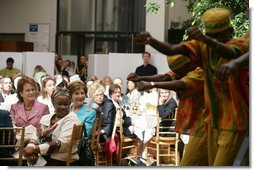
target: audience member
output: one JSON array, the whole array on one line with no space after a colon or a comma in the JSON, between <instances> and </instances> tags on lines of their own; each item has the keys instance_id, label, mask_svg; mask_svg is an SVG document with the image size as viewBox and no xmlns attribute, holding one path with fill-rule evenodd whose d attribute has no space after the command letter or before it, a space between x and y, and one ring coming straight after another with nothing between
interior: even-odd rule
<instances>
[{"instance_id":1,"label":"audience member","mask_svg":"<svg viewBox=\"0 0 254 171\"><path fill-rule=\"evenodd\" d=\"M53 79L55 79L55 83L56 81L55 86L58 87L63 87L61 88L66 87L67 89L68 83L68 78L64 77L60 74L56 75L55 76L54 74Z\"/></svg>"},{"instance_id":2,"label":"audience member","mask_svg":"<svg viewBox=\"0 0 254 171\"><path fill-rule=\"evenodd\" d=\"M86 128L87 136L90 137L96 116L96 111L88 106L85 102L87 92L87 88L83 81L72 81L68 86L68 90L69 90L72 102L70 108L72 112L76 113L81 123L84 123Z\"/></svg>"},{"instance_id":3,"label":"audience member","mask_svg":"<svg viewBox=\"0 0 254 171\"><path fill-rule=\"evenodd\" d=\"M28 144L24 150L24 155L27 159L29 165L36 165L40 155L47 161L46 166L66 166L67 154L68 147L71 139L73 124L80 124L79 119L74 112L70 112L70 108L71 98L69 92L66 88L57 88L52 95L52 101L55 109L55 113L49 114L42 117L40 121L39 126L36 133L34 133L33 138L29 140ZM79 159L78 154L73 154L72 157L73 161L70 165L75 165L75 161ZM77 149L78 144L72 148Z\"/></svg>"},{"instance_id":4,"label":"audience member","mask_svg":"<svg viewBox=\"0 0 254 171\"><path fill-rule=\"evenodd\" d=\"M14 92L12 84L12 81L10 77L6 77L6 76L2 78L0 82L1 88L2 86L0 93L2 96L1 104L1 108L6 110L10 111L10 109L11 105L17 102L18 101L17 94Z\"/></svg>"},{"instance_id":5,"label":"audience member","mask_svg":"<svg viewBox=\"0 0 254 171\"><path fill-rule=\"evenodd\" d=\"M33 77L38 84L39 82L40 87L42 87L41 79L43 76L47 76L48 75L45 69L40 65L36 65L34 69L34 72Z\"/></svg>"},{"instance_id":6,"label":"audience member","mask_svg":"<svg viewBox=\"0 0 254 171\"><path fill-rule=\"evenodd\" d=\"M65 69L68 73L69 78L70 77L76 74L74 68L74 67L70 60L65 60L64 62L66 66Z\"/></svg>"},{"instance_id":7,"label":"audience member","mask_svg":"<svg viewBox=\"0 0 254 171\"><path fill-rule=\"evenodd\" d=\"M170 90L166 89L159 89L159 102L157 106L157 108L159 112L159 116L163 119L173 118L170 116L173 115L177 106L177 104L175 100L171 97ZM175 126L175 123L172 121L164 121L159 124L162 126ZM170 132L175 132L175 130L167 130ZM170 134L167 136L171 136Z\"/></svg>"},{"instance_id":8,"label":"audience member","mask_svg":"<svg viewBox=\"0 0 254 171\"><path fill-rule=\"evenodd\" d=\"M113 85L113 82L110 76L109 77L108 75L104 77L102 81L105 88L105 90L104 94L108 97L109 97L109 92L108 94L109 87L112 83Z\"/></svg>"},{"instance_id":9,"label":"audience member","mask_svg":"<svg viewBox=\"0 0 254 171\"><path fill-rule=\"evenodd\" d=\"M80 63L77 67L76 70L76 74L78 74L83 82L85 83L87 79L87 71L88 67L87 69L88 57L84 55L82 56L80 56Z\"/></svg>"},{"instance_id":10,"label":"audience member","mask_svg":"<svg viewBox=\"0 0 254 171\"><path fill-rule=\"evenodd\" d=\"M115 84L119 86L120 86L121 90L120 104L122 105L122 100L124 95L122 91L123 87L123 82L122 78L118 77L117 77L113 79L113 84Z\"/></svg>"},{"instance_id":11,"label":"audience member","mask_svg":"<svg viewBox=\"0 0 254 171\"><path fill-rule=\"evenodd\" d=\"M151 64L150 63L151 54L148 52L143 52L142 56L143 62L144 63L140 66L136 68L135 73L140 76L148 76L157 74L157 68Z\"/></svg>"},{"instance_id":12,"label":"audience member","mask_svg":"<svg viewBox=\"0 0 254 171\"><path fill-rule=\"evenodd\" d=\"M13 92L12 83L12 79L9 77L5 76L1 79L0 83L1 85L1 89L0 91L4 99L4 101L7 97L8 96L12 94Z\"/></svg>"},{"instance_id":13,"label":"audience member","mask_svg":"<svg viewBox=\"0 0 254 171\"><path fill-rule=\"evenodd\" d=\"M67 72L68 68L69 62L67 62L65 61L67 60L63 61L61 67L61 71L60 73L63 77L64 76L68 78L70 77L68 70Z\"/></svg>"},{"instance_id":14,"label":"audience member","mask_svg":"<svg viewBox=\"0 0 254 171\"><path fill-rule=\"evenodd\" d=\"M88 98L86 98L86 102L91 108L96 110L97 117L102 117L100 116L104 113L102 113L102 107L104 100L104 96L105 98L104 92L105 90L103 85L99 83L93 83L88 89Z\"/></svg>"},{"instance_id":15,"label":"audience member","mask_svg":"<svg viewBox=\"0 0 254 171\"><path fill-rule=\"evenodd\" d=\"M50 114L55 112L54 106L53 106L51 97L53 92L56 88L55 84L55 80L52 77L48 76L43 78L42 79L42 89L39 96L37 98L38 101L42 103L47 105L49 109Z\"/></svg>"},{"instance_id":16,"label":"audience member","mask_svg":"<svg viewBox=\"0 0 254 171\"><path fill-rule=\"evenodd\" d=\"M25 127L29 125L34 125L32 126L37 127L42 116L48 114L49 114L49 109L47 105L41 103L36 99L37 97L36 91L35 82L32 78L25 76L24 76L18 81L17 90L17 94L19 101L16 103L11 105L10 113L13 121L14 121L16 126L21 127Z\"/></svg>"},{"instance_id":17,"label":"audience member","mask_svg":"<svg viewBox=\"0 0 254 171\"><path fill-rule=\"evenodd\" d=\"M20 73L22 72L18 69L14 67L13 68L14 60L12 57L9 57L6 61L6 65L7 65L5 69L0 70L0 75L5 76L7 76L13 79L16 74Z\"/></svg>"},{"instance_id":18,"label":"audience member","mask_svg":"<svg viewBox=\"0 0 254 171\"><path fill-rule=\"evenodd\" d=\"M81 80L79 76L79 75L76 74L74 75L69 78L70 82L69 83L71 83L71 82Z\"/></svg>"},{"instance_id":19,"label":"audience member","mask_svg":"<svg viewBox=\"0 0 254 171\"><path fill-rule=\"evenodd\" d=\"M17 74L13 79L13 83L14 91L16 92L17 91L17 87L18 81L22 78L22 74Z\"/></svg>"},{"instance_id":20,"label":"audience member","mask_svg":"<svg viewBox=\"0 0 254 171\"><path fill-rule=\"evenodd\" d=\"M121 88L119 85L113 84L112 84L109 89L109 94L110 98L109 99L105 99L103 106L103 111L101 129L101 135L102 133L101 140L102 142L107 141L108 141L112 134L113 129L114 125L115 124L119 125L119 123L120 122L115 123L115 117L118 117L119 118L118 121L120 120L119 115L119 108L121 108L119 102L121 95ZM123 116L123 134L129 137L136 137L136 135L134 133L134 128L132 124L131 118L127 116L124 110L122 108Z\"/></svg>"},{"instance_id":21,"label":"audience member","mask_svg":"<svg viewBox=\"0 0 254 171\"><path fill-rule=\"evenodd\" d=\"M61 74L62 64L63 66L63 60L60 56L56 55L55 56L55 75Z\"/></svg>"},{"instance_id":22,"label":"audience member","mask_svg":"<svg viewBox=\"0 0 254 171\"><path fill-rule=\"evenodd\" d=\"M128 80L127 83L127 94L126 92L127 100L128 102L126 103L133 102L138 102L141 96L141 93L137 90L136 86L136 82L134 82L130 80Z\"/></svg>"}]
</instances>

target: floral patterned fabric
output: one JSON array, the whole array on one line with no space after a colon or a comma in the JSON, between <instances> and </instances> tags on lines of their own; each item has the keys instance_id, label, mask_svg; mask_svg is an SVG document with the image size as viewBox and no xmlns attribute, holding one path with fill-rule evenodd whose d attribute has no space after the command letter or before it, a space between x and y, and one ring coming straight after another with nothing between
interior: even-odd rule
<instances>
[{"instance_id":1,"label":"floral patterned fabric","mask_svg":"<svg viewBox=\"0 0 254 171\"><path fill-rule=\"evenodd\" d=\"M229 60L219 57L217 53L211 49L205 44L194 40L190 41L181 43L188 49L189 53L189 57L203 69L205 78L205 86L204 90L205 96L205 108L209 114L209 121L211 121L211 126L214 128L222 129L231 131L248 129L249 125L249 110L247 105L243 99L242 95L241 90L237 87L238 83L230 79L226 82L222 82L215 78L215 72L217 68L223 64L227 63ZM248 50L248 43L246 39L242 38L238 38L228 42L227 44L235 48L239 52L239 56L244 53ZM243 74L243 78L238 78L241 80L246 78L247 74Z\"/></svg>"},{"instance_id":2,"label":"floral patterned fabric","mask_svg":"<svg viewBox=\"0 0 254 171\"><path fill-rule=\"evenodd\" d=\"M204 80L203 71L202 69L198 67L198 68L190 72L184 77L181 79L184 83L186 88L182 91L178 92L179 102L176 121L176 132L181 133L185 132L195 136L202 136L207 129L205 122L204 122L207 115L208 114L203 111L204 107Z\"/></svg>"}]
</instances>

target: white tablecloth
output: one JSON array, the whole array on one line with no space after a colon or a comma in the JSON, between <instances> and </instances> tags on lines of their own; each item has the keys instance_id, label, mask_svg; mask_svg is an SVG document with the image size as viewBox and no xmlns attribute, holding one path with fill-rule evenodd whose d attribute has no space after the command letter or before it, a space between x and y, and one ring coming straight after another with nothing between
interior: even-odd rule
<instances>
[{"instance_id":1,"label":"white tablecloth","mask_svg":"<svg viewBox=\"0 0 254 171\"><path fill-rule=\"evenodd\" d=\"M155 115L128 115L131 117L132 121L134 124L134 132L138 137L141 140L145 143L149 141L152 137L154 132L153 129L154 128L157 126L157 116Z\"/></svg>"}]
</instances>

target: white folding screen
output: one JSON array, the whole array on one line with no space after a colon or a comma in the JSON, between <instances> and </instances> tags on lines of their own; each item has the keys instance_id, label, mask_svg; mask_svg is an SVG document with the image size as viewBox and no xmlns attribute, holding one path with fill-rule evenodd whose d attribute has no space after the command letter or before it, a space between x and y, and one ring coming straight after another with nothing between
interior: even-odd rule
<instances>
[{"instance_id":1,"label":"white folding screen","mask_svg":"<svg viewBox=\"0 0 254 171\"><path fill-rule=\"evenodd\" d=\"M0 69L4 69L6 66L6 60L8 57L12 57L14 60L14 64L13 66L21 70L23 74L32 77L34 72L34 68L36 65L40 65L46 70L49 75L53 76L54 72L54 53L44 52L25 52L21 53L13 52L0 52Z\"/></svg>"},{"instance_id":2,"label":"white folding screen","mask_svg":"<svg viewBox=\"0 0 254 171\"><path fill-rule=\"evenodd\" d=\"M88 59L89 57L88 68L88 79L91 76L96 75L99 79L103 79L104 76L109 75L109 55L107 54L89 54Z\"/></svg>"},{"instance_id":3,"label":"white folding screen","mask_svg":"<svg viewBox=\"0 0 254 171\"><path fill-rule=\"evenodd\" d=\"M34 69L36 65L41 65L51 77L52 76L54 75L54 58L55 54L54 53L44 52L23 52L23 73L28 76L32 77L34 72Z\"/></svg>"}]
</instances>

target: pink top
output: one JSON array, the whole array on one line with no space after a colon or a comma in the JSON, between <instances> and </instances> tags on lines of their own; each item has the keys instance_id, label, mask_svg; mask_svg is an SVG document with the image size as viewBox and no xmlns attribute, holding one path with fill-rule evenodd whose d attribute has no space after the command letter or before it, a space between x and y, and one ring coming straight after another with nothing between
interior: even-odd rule
<instances>
[{"instance_id":1,"label":"pink top","mask_svg":"<svg viewBox=\"0 0 254 171\"><path fill-rule=\"evenodd\" d=\"M29 125L32 125L36 127L39 125L39 122L43 115L49 114L49 110L48 106L35 100L34 104L30 112L30 115L27 117L25 113L24 104L23 102L18 102L12 105L11 106L10 113L13 121L14 120L15 122L17 127L25 127Z\"/></svg>"}]
</instances>

